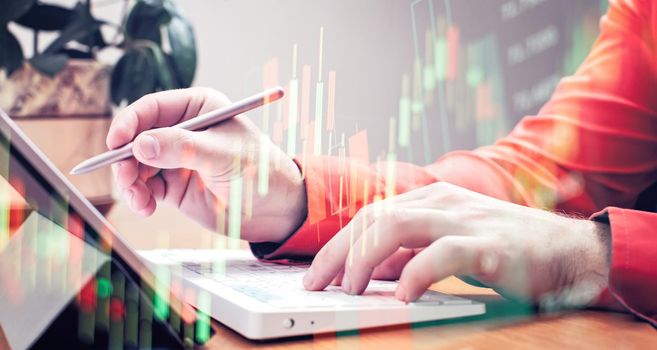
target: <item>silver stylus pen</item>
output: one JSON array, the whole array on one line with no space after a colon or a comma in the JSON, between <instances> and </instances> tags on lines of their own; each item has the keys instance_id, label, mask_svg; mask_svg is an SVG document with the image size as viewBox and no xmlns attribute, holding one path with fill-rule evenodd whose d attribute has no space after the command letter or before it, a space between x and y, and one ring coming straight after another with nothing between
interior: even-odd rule
<instances>
[{"instance_id":1,"label":"silver stylus pen","mask_svg":"<svg viewBox=\"0 0 657 350\"><path fill-rule=\"evenodd\" d=\"M236 102L227 106L198 116L180 123L172 127L180 128L193 131L202 130L215 125L235 116L279 99L284 96L284 92L283 88L279 86L264 91L260 93ZM88 159L75 166L69 173L75 175L87 173L116 162L133 156L132 149L133 142L131 142L119 148L103 153Z\"/></svg>"}]
</instances>

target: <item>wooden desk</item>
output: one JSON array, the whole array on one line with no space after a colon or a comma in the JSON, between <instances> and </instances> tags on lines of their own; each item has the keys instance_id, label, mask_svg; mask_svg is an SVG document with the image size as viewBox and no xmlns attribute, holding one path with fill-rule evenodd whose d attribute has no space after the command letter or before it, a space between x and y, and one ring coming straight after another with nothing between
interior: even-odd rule
<instances>
[{"instance_id":1,"label":"wooden desk","mask_svg":"<svg viewBox=\"0 0 657 350\"><path fill-rule=\"evenodd\" d=\"M429 323L419 325L394 327L337 334L326 334L279 341L257 342L250 341L216 322L213 326L217 334L209 341L208 348L213 349L256 348L267 349L365 349L371 348L388 349L434 349L438 348L461 349L495 348L499 349L534 348L544 349L549 348L636 349L640 348L657 349L657 331L646 323L637 321L630 315L586 310L555 315L535 315L529 308L503 300L489 289L472 287L455 278L450 278L431 287L439 291L461 295L487 302L487 314L483 317ZM135 248L146 249L170 247L201 248L230 245L225 239L202 228L171 208L160 208L153 217L145 219L129 212L124 204L118 203L109 213L108 218Z\"/></svg>"}]
</instances>

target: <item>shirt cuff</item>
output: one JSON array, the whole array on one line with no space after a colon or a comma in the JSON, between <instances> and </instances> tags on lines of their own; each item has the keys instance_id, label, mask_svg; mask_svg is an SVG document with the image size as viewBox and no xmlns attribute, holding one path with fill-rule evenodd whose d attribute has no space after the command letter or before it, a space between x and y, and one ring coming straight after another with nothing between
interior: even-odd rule
<instances>
[{"instance_id":1,"label":"shirt cuff","mask_svg":"<svg viewBox=\"0 0 657 350\"><path fill-rule=\"evenodd\" d=\"M281 243L273 242L250 243L250 248L253 254L259 259L289 262L310 261L321 248L333 235L320 235L320 221L322 226L322 232L337 232L340 228L339 223L334 220L320 220L325 218L325 205L324 201L326 188L322 171L324 159L321 157L302 163L297 159L293 159L304 175L304 186L306 190L307 206L306 217L300 226L296 229Z\"/></svg>"},{"instance_id":2,"label":"shirt cuff","mask_svg":"<svg viewBox=\"0 0 657 350\"><path fill-rule=\"evenodd\" d=\"M610 225L611 239L611 257L608 287L599 297L596 306L617 309L619 304L625 309L657 327L657 310L654 310L655 305L648 305L654 301L654 295L649 294L654 292L655 282L648 282L655 277L656 271L651 261L655 262L654 251L655 234L649 227L656 217L654 213L644 212L614 207L610 207L591 216L592 220Z\"/></svg>"}]
</instances>

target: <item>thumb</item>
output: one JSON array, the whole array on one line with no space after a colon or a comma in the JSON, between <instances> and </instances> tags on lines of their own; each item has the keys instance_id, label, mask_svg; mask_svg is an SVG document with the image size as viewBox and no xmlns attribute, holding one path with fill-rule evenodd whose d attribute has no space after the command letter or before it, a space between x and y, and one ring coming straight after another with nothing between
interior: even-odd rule
<instances>
[{"instance_id":1,"label":"thumb","mask_svg":"<svg viewBox=\"0 0 657 350\"><path fill-rule=\"evenodd\" d=\"M156 168L167 169L185 168L202 172L207 172L215 168L217 164L221 162L219 151L222 148L210 142L200 133L178 128L161 128L147 131L140 134L136 137L133 146L133 153L136 159L142 163Z\"/></svg>"}]
</instances>

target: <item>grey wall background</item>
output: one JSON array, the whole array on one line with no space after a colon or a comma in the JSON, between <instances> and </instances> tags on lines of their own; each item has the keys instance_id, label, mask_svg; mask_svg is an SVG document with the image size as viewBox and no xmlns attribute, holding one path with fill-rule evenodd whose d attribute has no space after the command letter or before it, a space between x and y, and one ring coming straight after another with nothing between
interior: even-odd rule
<instances>
[{"instance_id":1,"label":"grey wall background","mask_svg":"<svg viewBox=\"0 0 657 350\"><path fill-rule=\"evenodd\" d=\"M325 81L329 70L336 71L336 129L334 140L339 142L342 132L347 138L358 130L368 130L370 161L388 150L388 122L390 117L398 117L402 76L407 73L412 79L415 59L412 13L414 13L420 60L424 59L424 33L431 24L431 14L444 19L451 15L452 23L460 29L461 52L467 55L467 45L486 39L482 54L486 64L497 60L497 67L490 67L489 73L502 78L495 97L501 108L496 134L486 137L477 137L478 122L471 122L461 128L456 128L457 113L446 113L450 143L445 147L440 123L441 113L438 92L433 93L434 104L424 112L425 122L414 132L409 150L397 150L397 158L422 164L434 159L446 151L461 148L470 148L490 142L510 129L522 116L535 113L548 97L560 77L573 69L568 60L580 61L590 46L596 31L598 18L606 8L606 2L597 0L434 0L410 1L388 0L348 1L240 0L236 1L208 2L202 7L185 2L184 7L196 25L201 51L200 69L195 84L219 88L234 98L245 96L259 88L262 64L268 59L277 58L279 63L279 80L282 84L292 77L292 46L298 44L298 71L303 64L312 64L313 83L317 78L320 25L324 28L323 68L322 75ZM527 42L530 36L542 32L547 42L544 49ZM526 59L510 58L512 47L519 44L524 48ZM460 103L474 105L473 99L462 97ZM258 121L260 116L256 113L253 118Z\"/></svg>"},{"instance_id":2,"label":"grey wall background","mask_svg":"<svg viewBox=\"0 0 657 350\"><path fill-rule=\"evenodd\" d=\"M309 0L187 0L178 2L195 27L199 52L199 64L194 85L217 88L235 100L261 90L263 64L273 59L278 61L278 82L285 85L293 76L293 46L298 45L297 76L304 64L312 65L311 111L314 110L315 82L320 72L326 82L328 71L336 71L335 109L336 125L331 137L333 144L362 130L367 130L370 160L385 156L389 148L389 122L392 117L399 126L400 102L403 75L408 76L412 96L415 61L426 67L425 34L430 33L432 20L440 24L449 22L460 31L460 72L455 80L439 84L433 91L420 90L418 99L426 108L414 114L410 146L395 148L396 158L423 164L435 159L446 151L489 143L509 130L522 116L535 113L547 98L561 76L571 72L589 48L597 29L597 19L606 8L606 1L594 0L349 0L331 1ZM478 66L491 85L495 112L491 118L483 121L477 118L477 90L467 86L467 67ZM104 1L95 6L96 13L116 21L122 2ZM320 26L324 28L323 69L318 72ZM258 124L263 125L262 112L249 114ZM29 54L29 34L20 36ZM269 126L282 116L272 110ZM323 153L327 152L328 133L324 133ZM102 58L111 62L114 55L110 52ZM60 0L55 3L74 4L72 0Z\"/></svg>"}]
</instances>

